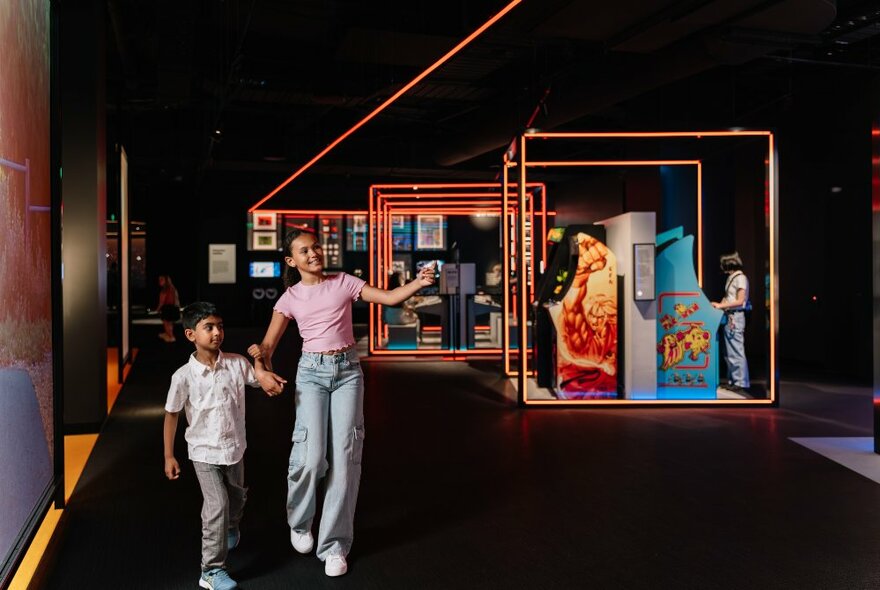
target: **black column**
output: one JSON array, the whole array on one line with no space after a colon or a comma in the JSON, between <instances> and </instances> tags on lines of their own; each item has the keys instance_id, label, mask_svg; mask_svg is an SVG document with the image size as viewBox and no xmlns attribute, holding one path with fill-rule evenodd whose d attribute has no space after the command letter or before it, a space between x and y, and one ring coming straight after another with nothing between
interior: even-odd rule
<instances>
[{"instance_id":1,"label":"black column","mask_svg":"<svg viewBox=\"0 0 880 590\"><path fill-rule=\"evenodd\" d=\"M106 298L106 176L104 31L105 26L104 3L93 0L61 3L61 62L60 66L62 117L63 206L62 225L65 425L65 432L96 432L106 416L107 407Z\"/></svg>"}]
</instances>

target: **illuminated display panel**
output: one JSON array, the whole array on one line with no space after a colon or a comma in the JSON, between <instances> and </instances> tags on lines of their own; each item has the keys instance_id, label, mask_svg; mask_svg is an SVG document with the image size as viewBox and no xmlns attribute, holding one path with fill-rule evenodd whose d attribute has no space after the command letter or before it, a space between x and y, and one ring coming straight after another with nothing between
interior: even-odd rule
<instances>
[{"instance_id":1,"label":"illuminated display panel","mask_svg":"<svg viewBox=\"0 0 880 590\"><path fill-rule=\"evenodd\" d=\"M356 252L367 252L367 246L368 218L366 214L363 215L346 215L346 250Z\"/></svg>"},{"instance_id":2,"label":"illuminated display panel","mask_svg":"<svg viewBox=\"0 0 880 590\"><path fill-rule=\"evenodd\" d=\"M19 2L0 2L0 51L4 62L0 91L0 394L0 532L0 587L4 587L61 478L63 462L56 415L61 403L56 399L55 356L60 350L53 350L54 322L59 320L60 298L52 298L57 286L56 243L52 236L58 229L53 195L51 127L50 82L50 3L38 0L23 0Z\"/></svg>"}]
</instances>

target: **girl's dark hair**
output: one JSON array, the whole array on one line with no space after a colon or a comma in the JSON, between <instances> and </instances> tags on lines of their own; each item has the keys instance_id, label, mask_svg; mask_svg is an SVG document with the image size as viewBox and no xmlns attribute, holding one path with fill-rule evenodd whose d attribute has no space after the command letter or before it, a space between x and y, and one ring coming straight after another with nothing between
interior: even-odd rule
<instances>
[{"instance_id":1,"label":"girl's dark hair","mask_svg":"<svg viewBox=\"0 0 880 590\"><path fill-rule=\"evenodd\" d=\"M739 253L735 251L731 253L722 255L721 254L720 261L721 270L725 272L732 271L738 271L743 270L743 263Z\"/></svg>"},{"instance_id":2,"label":"girl's dark hair","mask_svg":"<svg viewBox=\"0 0 880 590\"><path fill-rule=\"evenodd\" d=\"M314 232L307 229L302 229L296 228L287 233L283 241L283 252L285 257L292 256L291 246L294 240L303 234L314 235ZM284 269L282 277L285 288L288 288L301 281L301 274L297 269L287 264L286 261L283 261Z\"/></svg>"}]
</instances>

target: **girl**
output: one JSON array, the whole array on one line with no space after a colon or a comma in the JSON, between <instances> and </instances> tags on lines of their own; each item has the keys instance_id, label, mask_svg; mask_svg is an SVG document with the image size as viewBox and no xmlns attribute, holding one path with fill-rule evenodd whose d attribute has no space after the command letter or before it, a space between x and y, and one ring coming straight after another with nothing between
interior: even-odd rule
<instances>
[{"instance_id":1,"label":"girl","mask_svg":"<svg viewBox=\"0 0 880 590\"><path fill-rule=\"evenodd\" d=\"M725 358L728 369L728 378L729 384L726 388L738 393L745 393L750 386L748 365L744 347L744 334L746 321L745 312L751 309L749 298L749 282L743 271L743 263L738 253L734 252L720 257L721 270L728 275L725 287L725 295L721 302L713 302L712 306L725 312L726 322L724 326Z\"/></svg>"},{"instance_id":2,"label":"girl","mask_svg":"<svg viewBox=\"0 0 880 590\"><path fill-rule=\"evenodd\" d=\"M351 304L358 299L389 306L399 304L435 281L433 266L425 267L413 281L389 291L374 288L358 278L344 273L326 277L322 248L315 235L305 230L293 230L284 239L285 264L284 281L287 289L278 301L262 343L249 347L248 352L255 358L256 376L264 390L272 396L281 393L286 381L272 371L271 357L290 320L296 320L303 342L303 350L298 367L295 393L296 417L289 463L287 509L293 547L300 553L309 553L315 545L311 531L319 482L326 474L327 482L318 537L317 557L324 562L327 576L342 576L347 570L346 556L352 544L354 511L359 485L364 434L363 409L363 378L353 336Z\"/></svg>"},{"instance_id":3,"label":"girl","mask_svg":"<svg viewBox=\"0 0 880 590\"><path fill-rule=\"evenodd\" d=\"M178 292L173 284L170 276L166 275L160 275L158 281L160 288L159 298L157 307L163 324L163 332L159 333L159 338L169 343L175 342L176 339L173 331L174 323L180 319L180 304Z\"/></svg>"}]
</instances>

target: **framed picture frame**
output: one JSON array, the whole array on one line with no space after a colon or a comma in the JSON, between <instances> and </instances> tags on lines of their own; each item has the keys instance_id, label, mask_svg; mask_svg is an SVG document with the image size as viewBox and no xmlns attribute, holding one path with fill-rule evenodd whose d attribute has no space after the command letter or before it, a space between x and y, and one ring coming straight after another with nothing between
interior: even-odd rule
<instances>
[{"instance_id":1,"label":"framed picture frame","mask_svg":"<svg viewBox=\"0 0 880 590\"><path fill-rule=\"evenodd\" d=\"M416 250L445 250L445 245L444 216L435 214L419 214L416 219Z\"/></svg>"},{"instance_id":2,"label":"framed picture frame","mask_svg":"<svg viewBox=\"0 0 880 590\"><path fill-rule=\"evenodd\" d=\"M252 250L277 250L278 248L277 232L275 231L268 232L254 231L252 234Z\"/></svg>"},{"instance_id":3,"label":"framed picture frame","mask_svg":"<svg viewBox=\"0 0 880 590\"><path fill-rule=\"evenodd\" d=\"M277 213L267 213L255 212L253 215L253 231L277 230Z\"/></svg>"},{"instance_id":4,"label":"framed picture frame","mask_svg":"<svg viewBox=\"0 0 880 590\"><path fill-rule=\"evenodd\" d=\"M652 301L656 299L655 276L655 244L651 243L637 243L633 245L633 260L632 264L633 280L633 297L635 301Z\"/></svg>"}]
</instances>

